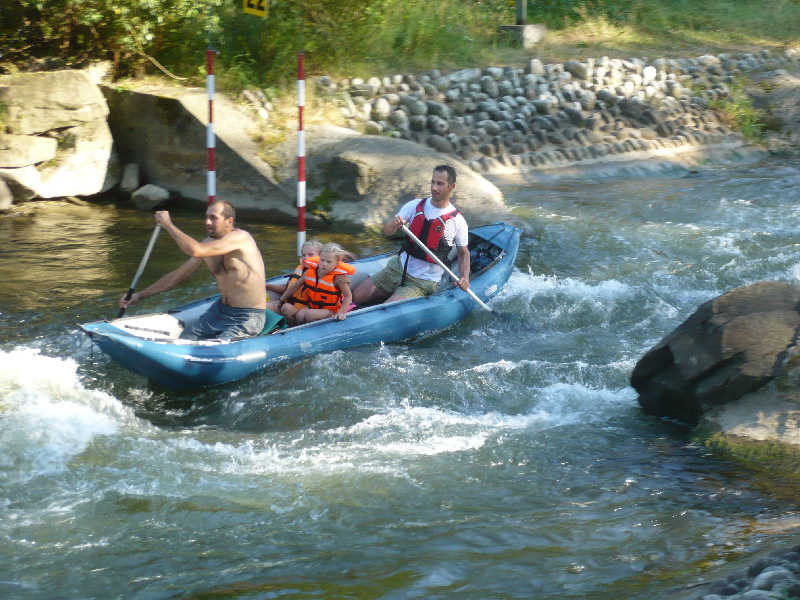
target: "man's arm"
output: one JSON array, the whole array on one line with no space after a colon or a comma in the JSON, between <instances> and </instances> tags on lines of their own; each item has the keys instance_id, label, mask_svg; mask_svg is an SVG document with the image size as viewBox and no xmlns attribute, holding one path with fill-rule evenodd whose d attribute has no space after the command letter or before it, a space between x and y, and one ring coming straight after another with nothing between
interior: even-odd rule
<instances>
[{"instance_id":1,"label":"man's arm","mask_svg":"<svg viewBox=\"0 0 800 600\"><path fill-rule=\"evenodd\" d=\"M383 231L384 235L389 236L394 235L399 228L406 223L405 219L398 214L393 217L386 222L383 227Z\"/></svg>"},{"instance_id":2,"label":"man's arm","mask_svg":"<svg viewBox=\"0 0 800 600\"><path fill-rule=\"evenodd\" d=\"M190 277L204 262L198 258L191 258L178 268L168 273L142 291L134 293L128 301L123 297L120 301L120 308L124 308L137 303L143 299L172 289Z\"/></svg>"},{"instance_id":3,"label":"man's arm","mask_svg":"<svg viewBox=\"0 0 800 600\"><path fill-rule=\"evenodd\" d=\"M460 277L457 284L462 290L466 291L470 286L469 282L470 264L470 254L468 246L457 246L459 275Z\"/></svg>"},{"instance_id":4,"label":"man's arm","mask_svg":"<svg viewBox=\"0 0 800 600\"><path fill-rule=\"evenodd\" d=\"M350 286L349 277L347 281L342 281L338 285L343 297L342 304L339 310L334 315L334 320L346 320L346 314L352 302L352 294Z\"/></svg>"},{"instance_id":5,"label":"man's arm","mask_svg":"<svg viewBox=\"0 0 800 600\"><path fill-rule=\"evenodd\" d=\"M412 200L403 205L398 211L396 215L385 222L383 229L384 236L393 236L401 226L408 223L408 220L412 218L414 209L418 201Z\"/></svg>"},{"instance_id":6,"label":"man's arm","mask_svg":"<svg viewBox=\"0 0 800 600\"><path fill-rule=\"evenodd\" d=\"M279 301L283 304L297 292L303 284L304 280L302 278L298 278L293 281L289 283L284 292L280 295Z\"/></svg>"},{"instance_id":7,"label":"man's arm","mask_svg":"<svg viewBox=\"0 0 800 600\"><path fill-rule=\"evenodd\" d=\"M195 258L204 258L216 256L221 256L242 248L250 237L246 232L236 229L218 239L208 238L200 242L180 230L172 221L167 211L157 211L156 216L156 223L166 230L175 241L182 251Z\"/></svg>"}]
</instances>

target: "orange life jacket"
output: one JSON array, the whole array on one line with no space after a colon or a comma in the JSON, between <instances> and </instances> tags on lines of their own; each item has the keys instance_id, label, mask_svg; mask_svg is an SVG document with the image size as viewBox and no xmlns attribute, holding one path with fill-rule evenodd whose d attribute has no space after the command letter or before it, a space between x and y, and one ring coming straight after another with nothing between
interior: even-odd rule
<instances>
[{"instance_id":1,"label":"orange life jacket","mask_svg":"<svg viewBox=\"0 0 800 600\"><path fill-rule=\"evenodd\" d=\"M308 304L305 292L305 288L303 285L285 302L299 309L305 308ZM297 267L293 273L289 277L289 284L291 284L294 280L299 279L303 276L304 268L302 265Z\"/></svg>"},{"instance_id":2,"label":"orange life jacket","mask_svg":"<svg viewBox=\"0 0 800 600\"><path fill-rule=\"evenodd\" d=\"M306 300L309 308L316 309L326 309L335 312L341 308L343 297L341 292L335 285L333 281L336 275L353 275L357 269L350 264L339 262L333 270L322 278L317 277L317 270L319 263L319 257L311 257L304 260L304 266L307 267L304 277L303 291L305 289Z\"/></svg>"}]
</instances>

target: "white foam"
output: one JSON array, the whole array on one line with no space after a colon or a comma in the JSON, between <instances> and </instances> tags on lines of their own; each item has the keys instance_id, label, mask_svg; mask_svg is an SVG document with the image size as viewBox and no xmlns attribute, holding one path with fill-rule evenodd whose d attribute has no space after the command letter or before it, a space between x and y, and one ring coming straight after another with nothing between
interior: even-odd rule
<instances>
[{"instance_id":1,"label":"white foam","mask_svg":"<svg viewBox=\"0 0 800 600\"><path fill-rule=\"evenodd\" d=\"M535 275L531 271L525 272L515 269L502 291L501 296L510 296L523 295L531 297L542 296L563 295L573 299L582 300L615 300L626 297L632 292L632 288L628 285L613 279L601 282L596 285L592 285L580 280L571 278L562 278L555 275Z\"/></svg>"},{"instance_id":2,"label":"white foam","mask_svg":"<svg viewBox=\"0 0 800 600\"><path fill-rule=\"evenodd\" d=\"M135 417L133 411L108 394L84 388L77 375L77 364L74 360L42 356L37 349L19 348L9 352L0 352L0 454L0 463L3 467L2 476L10 480L23 481L35 476L66 469L73 458L84 452L97 437L117 434L121 426L134 427L138 430L147 429L147 425Z\"/></svg>"}]
</instances>

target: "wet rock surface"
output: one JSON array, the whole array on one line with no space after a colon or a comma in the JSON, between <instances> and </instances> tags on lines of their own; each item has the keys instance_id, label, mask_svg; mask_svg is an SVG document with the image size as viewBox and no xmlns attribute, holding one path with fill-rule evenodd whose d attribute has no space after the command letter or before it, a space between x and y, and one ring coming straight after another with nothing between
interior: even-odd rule
<instances>
[{"instance_id":1,"label":"wet rock surface","mask_svg":"<svg viewBox=\"0 0 800 600\"><path fill-rule=\"evenodd\" d=\"M796 539L784 548L763 553L759 556L752 558L747 565L736 569L726 568L727 573L720 577L711 579L707 582L692 585L670 597L676 600L771 600L800 598L800 545Z\"/></svg>"}]
</instances>

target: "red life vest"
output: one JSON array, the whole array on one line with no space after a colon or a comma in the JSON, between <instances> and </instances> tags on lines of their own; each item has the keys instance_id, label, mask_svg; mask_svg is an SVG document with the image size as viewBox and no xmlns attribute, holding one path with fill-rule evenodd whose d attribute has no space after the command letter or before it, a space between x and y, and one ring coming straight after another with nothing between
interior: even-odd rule
<instances>
[{"instance_id":1,"label":"red life vest","mask_svg":"<svg viewBox=\"0 0 800 600\"><path fill-rule=\"evenodd\" d=\"M424 243L440 260L444 261L452 247L448 245L444 237L445 223L460 213L457 209L431 220L425 218L424 209L427 199L422 199L415 208L409 227L412 233ZM413 240L408 240L403 248L410 256L433 263L436 261L429 256Z\"/></svg>"},{"instance_id":2,"label":"red life vest","mask_svg":"<svg viewBox=\"0 0 800 600\"><path fill-rule=\"evenodd\" d=\"M304 277L304 284L302 289L304 290L308 307L314 309L326 309L335 312L341 308L343 297L341 292L334 283L334 277L338 275L353 275L357 269L350 264L339 262L333 270L322 278L317 277L317 270L319 263L319 257L311 257L304 260L303 266L307 267Z\"/></svg>"}]
</instances>

